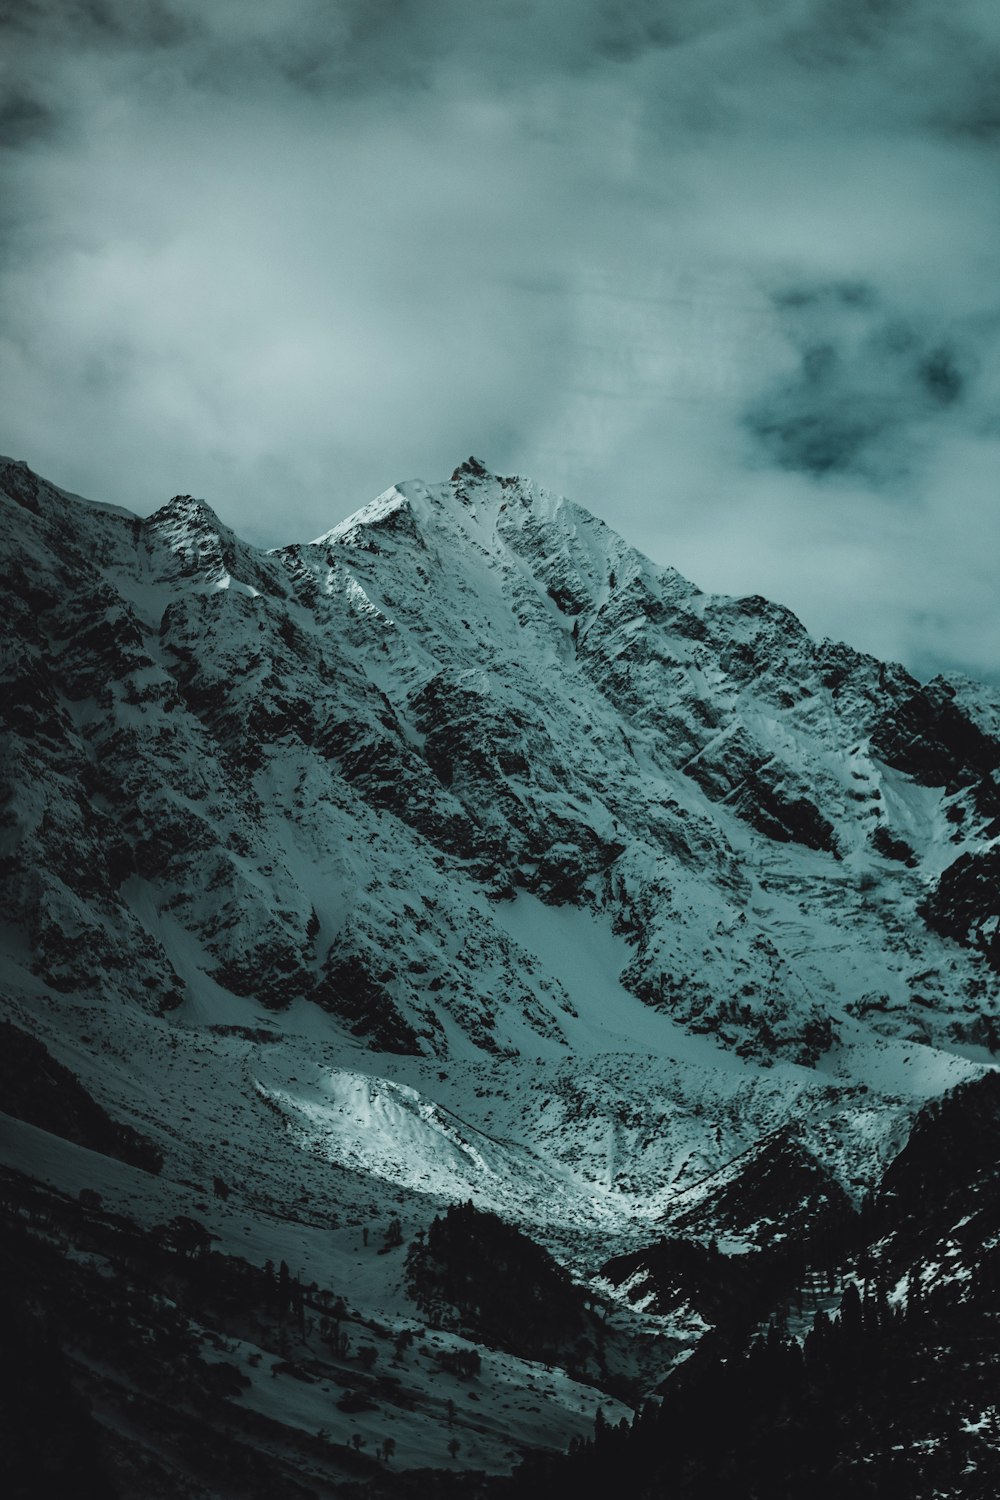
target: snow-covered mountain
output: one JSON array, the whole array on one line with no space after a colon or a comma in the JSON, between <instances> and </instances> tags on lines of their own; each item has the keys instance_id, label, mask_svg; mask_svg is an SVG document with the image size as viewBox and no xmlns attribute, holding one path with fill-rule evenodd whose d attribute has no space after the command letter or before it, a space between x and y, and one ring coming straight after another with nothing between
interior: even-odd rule
<instances>
[{"instance_id":1,"label":"snow-covered mountain","mask_svg":"<svg viewBox=\"0 0 1000 1500\"><path fill-rule=\"evenodd\" d=\"M764 600L716 598L641 556L591 514L524 479L494 476L470 459L445 484L401 483L315 541L265 552L243 543L203 502L177 496L148 519L67 495L15 462L1 464L5 742L1 865L4 1016L44 1049L48 1098L66 1067L111 1120L140 1134L164 1160L158 1177L93 1149L56 1108L47 1124L14 1088L1 1159L64 1193L89 1188L142 1225L190 1215L254 1265L281 1258L391 1333L417 1318L398 1254L375 1255L360 1231L398 1216L406 1242L446 1204L469 1199L526 1230L610 1306L621 1344L616 1377L631 1400L704 1325L692 1309L665 1322L601 1276L601 1267L657 1238L665 1225L736 1251L774 1240L786 1156L823 1206L875 1184L922 1102L990 1070L1000 1039L1000 698L974 683L917 682L902 668L811 637L788 611ZM596 1404L589 1385L565 1381L540 1398L528 1364L505 1352L504 1382L536 1397L483 1432L465 1403L462 1463L499 1470L526 1443L563 1443ZM446 1462L451 1430L420 1409L399 1418L398 1463ZM315 1409L284 1396L279 1420L314 1430ZM273 1416L278 1380L243 1398ZM764 1218L744 1201L756 1180L768 1182ZM374 1443L378 1412L349 1418ZM26 1039L25 1068L42 1067Z\"/></svg>"}]
</instances>

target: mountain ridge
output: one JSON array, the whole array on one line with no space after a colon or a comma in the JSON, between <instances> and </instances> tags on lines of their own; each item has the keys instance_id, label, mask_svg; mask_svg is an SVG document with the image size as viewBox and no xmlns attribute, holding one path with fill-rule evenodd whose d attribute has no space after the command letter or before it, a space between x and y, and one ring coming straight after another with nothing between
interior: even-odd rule
<instances>
[{"instance_id":1,"label":"mountain ridge","mask_svg":"<svg viewBox=\"0 0 1000 1500\"><path fill-rule=\"evenodd\" d=\"M319 1281L354 1276L366 1315L399 1327L408 1307L389 1255L376 1266L357 1249L361 1223L397 1214L410 1235L450 1203L472 1199L533 1235L589 1286L612 1257L641 1250L690 1193L796 1119L803 1154L855 1201L880 1178L923 1101L993 1071L1000 1005L995 898L1000 713L990 689L916 678L843 645L813 642L791 612L761 599L717 599L634 551L604 523L540 486L466 462L441 486L405 480L313 541L265 551L245 544L202 502L179 495L148 517L78 502L18 464L0 463L0 561L9 605L2 660L6 725L0 834L4 1016L73 1073L107 1115L149 1140L165 1164L154 1188L20 1125L0 1156L61 1191L88 1186L153 1225L167 1210L204 1221L230 1251L301 1261ZM733 1254L758 1250L749 1209L738 1234L709 1208L684 1230L707 1241L722 1229ZM612 1313L640 1344L663 1326L621 1294ZM670 1358L701 1329L671 1321ZM553 1407L549 1430L562 1442L573 1425ZM213 1177L236 1186L225 1203L204 1187ZM649 1389L665 1375L646 1348Z\"/></svg>"}]
</instances>

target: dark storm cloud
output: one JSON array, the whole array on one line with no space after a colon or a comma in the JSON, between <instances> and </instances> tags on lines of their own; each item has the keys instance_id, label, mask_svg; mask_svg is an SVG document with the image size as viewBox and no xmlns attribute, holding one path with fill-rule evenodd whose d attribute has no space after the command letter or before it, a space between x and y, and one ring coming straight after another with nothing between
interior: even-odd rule
<instances>
[{"instance_id":1,"label":"dark storm cloud","mask_svg":"<svg viewBox=\"0 0 1000 1500\"><path fill-rule=\"evenodd\" d=\"M279 7L261 0L64 0L7 7L0 131L0 374L6 394L3 445L74 489L148 509L176 490L203 492L230 521L267 543L319 532L395 477L444 475L469 450L574 494L646 549L709 587L769 593L799 609L809 625L917 664L953 661L991 672L1000 659L991 550L1000 545L995 492L1000 304L1000 202L998 196L1000 16L980 0L653 0L289 0Z\"/></svg>"},{"instance_id":2,"label":"dark storm cloud","mask_svg":"<svg viewBox=\"0 0 1000 1500\"><path fill-rule=\"evenodd\" d=\"M56 128L56 117L54 112L39 100L27 94L13 91L0 101L0 149L21 147L37 139L51 136Z\"/></svg>"},{"instance_id":3,"label":"dark storm cloud","mask_svg":"<svg viewBox=\"0 0 1000 1500\"><path fill-rule=\"evenodd\" d=\"M910 474L919 460L921 441L935 416L957 415L977 363L975 348L983 330L936 326L932 316L918 324L889 312L870 288L852 283L787 291L774 298L790 338L800 355L795 375L756 397L747 414L747 424L779 466L818 477L837 472L861 474L876 483Z\"/></svg>"}]
</instances>

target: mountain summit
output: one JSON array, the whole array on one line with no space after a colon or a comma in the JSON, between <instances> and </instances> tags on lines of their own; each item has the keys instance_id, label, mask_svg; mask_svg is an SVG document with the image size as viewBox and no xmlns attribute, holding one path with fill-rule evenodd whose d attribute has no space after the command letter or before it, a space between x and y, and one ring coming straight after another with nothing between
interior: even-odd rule
<instances>
[{"instance_id":1,"label":"mountain summit","mask_svg":"<svg viewBox=\"0 0 1000 1500\"><path fill-rule=\"evenodd\" d=\"M921 1102L989 1070L998 1044L999 703L989 689L914 677L841 644L813 641L791 612L761 598L715 598L638 553L587 511L523 478L496 476L470 458L443 484L403 481L313 542L264 551L245 544L201 501L178 495L147 519L67 495L15 462L0 462L0 559L7 598L2 889L5 1017L123 1126L148 1138L165 1163L155 1185L64 1141L65 1125L20 1124L4 1160L63 1189L87 1183L141 1219L194 1211L207 1172L240 1190L212 1207L212 1231L227 1244L279 1259L292 1253L272 1223L354 1223L391 1205L410 1231L440 1206L471 1197L539 1238L579 1275L635 1247L707 1182L796 1117L798 1151L832 1184L822 1200L874 1183ZM293 1252L320 1282L343 1247L308 1230ZM402 1292L365 1272L368 1311L382 1317Z\"/></svg>"}]
</instances>

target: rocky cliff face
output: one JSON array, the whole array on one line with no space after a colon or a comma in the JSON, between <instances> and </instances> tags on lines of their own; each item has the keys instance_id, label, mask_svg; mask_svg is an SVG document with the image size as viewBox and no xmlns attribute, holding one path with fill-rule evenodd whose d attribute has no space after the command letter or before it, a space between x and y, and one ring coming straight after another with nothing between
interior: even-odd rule
<instances>
[{"instance_id":1,"label":"rocky cliff face","mask_svg":"<svg viewBox=\"0 0 1000 1500\"><path fill-rule=\"evenodd\" d=\"M761 599L714 599L634 552L594 517L525 481L493 477L471 460L445 486L400 485L314 543L265 554L243 545L201 502L179 496L146 520L70 500L17 464L5 466L4 580L9 604L4 688L10 727L6 785L6 903L32 943L35 971L57 989L106 991L166 1011L189 992L162 936L164 914L198 950L194 967L228 992L280 1009L305 996L383 1049L448 1054L450 1025L488 1053L520 1049L498 1012L509 1007L538 1036L559 1036L573 997L539 994L495 910L520 892L599 913L631 944L622 982L647 1003L742 1050L812 1063L837 1040L845 1014L877 1014L880 1029L936 1041L982 1039L995 995L995 883L988 878L998 829L1000 745L942 681L923 688L901 669L810 638L790 613ZM934 940L917 910L968 951Z\"/></svg>"},{"instance_id":2,"label":"rocky cliff face","mask_svg":"<svg viewBox=\"0 0 1000 1500\"><path fill-rule=\"evenodd\" d=\"M264 552L242 543L203 503L181 495L146 519L68 496L15 462L0 467L0 558L5 596L0 864L5 1013L81 1077L100 1105L155 1141L171 1183L203 1182L208 1160L240 1184L246 1214L301 1215L305 1201L347 1224L386 1199L414 1225L451 1199L470 1197L533 1228L582 1274L643 1243L697 1185L742 1159L757 1172L731 1193L748 1225L776 1219L755 1209L756 1178L774 1184L755 1148L795 1116L797 1149L826 1194L873 1182L920 1101L988 1070L998 1041L997 880L1000 701L971 683L918 683L901 668L809 636L789 612L762 599L717 599L640 555L594 517L527 480L495 476L470 459L445 484L401 483L314 542ZM720 1231L708 1211L680 1228L703 1240Z\"/></svg>"}]
</instances>

